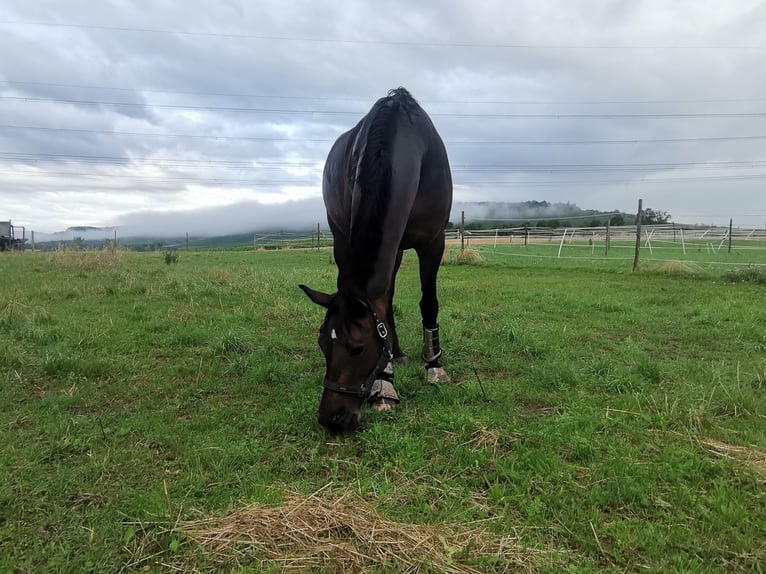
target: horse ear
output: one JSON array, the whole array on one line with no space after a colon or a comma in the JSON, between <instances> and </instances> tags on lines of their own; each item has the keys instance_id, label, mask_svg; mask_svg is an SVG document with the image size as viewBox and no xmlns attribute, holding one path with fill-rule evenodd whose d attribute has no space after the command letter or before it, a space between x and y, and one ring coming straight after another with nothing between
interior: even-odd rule
<instances>
[{"instance_id":1,"label":"horse ear","mask_svg":"<svg viewBox=\"0 0 766 574\"><path fill-rule=\"evenodd\" d=\"M335 296L314 290L305 285L301 284L300 283L299 287L314 303L323 307L329 308L333 301Z\"/></svg>"}]
</instances>

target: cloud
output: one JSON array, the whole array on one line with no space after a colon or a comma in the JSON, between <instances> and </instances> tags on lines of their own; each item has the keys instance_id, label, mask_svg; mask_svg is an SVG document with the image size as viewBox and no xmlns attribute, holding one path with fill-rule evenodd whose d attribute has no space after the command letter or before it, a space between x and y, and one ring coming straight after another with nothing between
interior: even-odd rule
<instances>
[{"instance_id":1,"label":"cloud","mask_svg":"<svg viewBox=\"0 0 766 574\"><path fill-rule=\"evenodd\" d=\"M218 207L183 211L153 212L149 211L133 213L119 217L114 223L122 237L142 236L176 237L189 233L196 236L218 236L257 231L261 232L278 231L304 231L315 229L318 223L324 230L327 226L323 202L320 198L316 198L275 204L266 204L251 201Z\"/></svg>"},{"instance_id":2,"label":"cloud","mask_svg":"<svg viewBox=\"0 0 766 574\"><path fill-rule=\"evenodd\" d=\"M318 201L321 167L334 138L351 127L387 89L404 84L424 105L446 142L454 172L456 201L569 201L585 208L634 211L638 196L681 221L734 222L761 226L766 214L766 196L759 189L766 174L766 117L731 115L764 112L766 76L753 72L761 68L763 4L753 1L711 4L692 2L515 2L512 7L500 0L471 4L459 0L345 4L327 1L305 3L172 1L153 5L9 0L0 7L0 52L14 55L0 65L0 197L7 217L32 229L55 231L73 225L108 225L116 221L155 220L155 213L225 212L232 204ZM59 22L64 26L29 25L24 22ZM204 228L206 217L193 220Z\"/></svg>"}]
</instances>

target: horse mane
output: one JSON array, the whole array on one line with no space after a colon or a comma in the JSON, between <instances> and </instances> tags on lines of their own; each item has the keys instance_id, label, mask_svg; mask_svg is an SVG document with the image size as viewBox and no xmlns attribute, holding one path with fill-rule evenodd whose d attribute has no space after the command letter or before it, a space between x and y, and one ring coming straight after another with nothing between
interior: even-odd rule
<instances>
[{"instance_id":1,"label":"horse mane","mask_svg":"<svg viewBox=\"0 0 766 574\"><path fill-rule=\"evenodd\" d=\"M392 176L392 149L396 134L397 120L400 110L405 112L412 123L411 113L418 108L417 102L404 87L399 87L388 92L387 96L378 100L366 117L366 136L361 146L362 151L356 167L353 204L355 209L352 214L350 238L350 273L353 284L351 288L364 292L366 284L373 274L382 239L382 227L389 207Z\"/></svg>"}]
</instances>

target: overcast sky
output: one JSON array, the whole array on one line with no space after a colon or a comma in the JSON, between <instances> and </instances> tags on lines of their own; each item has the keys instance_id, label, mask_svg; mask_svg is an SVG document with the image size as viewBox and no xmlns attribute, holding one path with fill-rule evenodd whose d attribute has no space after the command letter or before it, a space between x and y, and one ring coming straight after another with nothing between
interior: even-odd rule
<instances>
[{"instance_id":1,"label":"overcast sky","mask_svg":"<svg viewBox=\"0 0 766 574\"><path fill-rule=\"evenodd\" d=\"M3 0L0 13L0 218L39 232L57 231L73 225L121 226L124 232L232 232L277 225L310 228L325 221L320 186L323 162L334 138L351 127L388 89L405 85L428 111L446 143L453 171L456 201L527 201L572 202L585 209L635 211L640 197L648 207L668 211L675 221L766 226L766 3L759 1L474 1L257 1Z\"/></svg>"}]
</instances>

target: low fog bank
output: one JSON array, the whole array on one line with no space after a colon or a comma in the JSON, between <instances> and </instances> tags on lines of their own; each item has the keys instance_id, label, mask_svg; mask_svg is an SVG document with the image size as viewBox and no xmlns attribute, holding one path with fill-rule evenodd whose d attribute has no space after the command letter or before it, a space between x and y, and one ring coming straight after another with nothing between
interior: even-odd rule
<instances>
[{"instance_id":1,"label":"low fog bank","mask_svg":"<svg viewBox=\"0 0 766 574\"><path fill-rule=\"evenodd\" d=\"M64 231L51 234L37 234L37 241L64 241L79 237L85 240L94 240L132 237L171 238L183 237L186 233L194 237L214 237L246 233L263 233L285 231L309 232L315 230L318 223L323 231L328 229L324 205L320 197L276 204L264 204L253 201L213 208L159 212L154 211L136 212L122 216L110 227L72 227ZM454 203L450 220L457 227L463 211L467 221L533 219L537 218L560 217L582 213L578 206L568 203L526 202L521 203L486 202L482 203Z\"/></svg>"}]
</instances>

